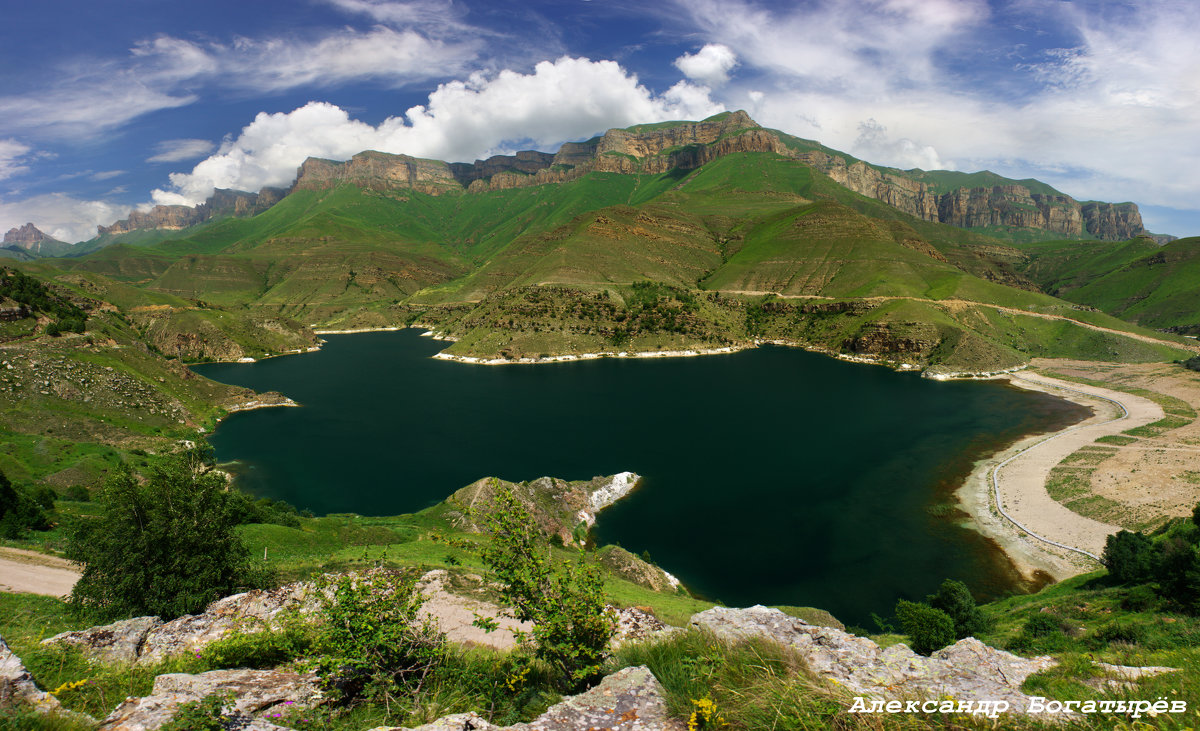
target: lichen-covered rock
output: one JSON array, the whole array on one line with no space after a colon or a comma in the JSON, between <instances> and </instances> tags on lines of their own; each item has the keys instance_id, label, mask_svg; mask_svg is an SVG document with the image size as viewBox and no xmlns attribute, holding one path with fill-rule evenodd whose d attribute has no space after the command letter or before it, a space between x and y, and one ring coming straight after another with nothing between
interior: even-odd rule
<instances>
[{"instance_id":1,"label":"lichen-covered rock","mask_svg":"<svg viewBox=\"0 0 1200 731\"><path fill-rule=\"evenodd\" d=\"M474 713L453 714L413 729L405 727L378 727L370 731L682 731L686 726L669 717L661 685L648 668L640 666L621 670L605 678L596 687L577 695L565 698L532 722L503 727L496 726Z\"/></svg>"},{"instance_id":2,"label":"lichen-covered rock","mask_svg":"<svg viewBox=\"0 0 1200 731\"><path fill-rule=\"evenodd\" d=\"M164 623L157 617L138 617L86 630L64 632L44 640L42 644L80 647L87 656L98 661L114 663L133 663L137 661L147 634Z\"/></svg>"},{"instance_id":3,"label":"lichen-covered rock","mask_svg":"<svg viewBox=\"0 0 1200 731\"><path fill-rule=\"evenodd\" d=\"M593 730L598 731L662 731L666 729L683 729L682 725L669 717L661 685L648 668L640 666L624 669L605 678L600 684L588 691L565 699L529 724L521 724L512 728L533 731Z\"/></svg>"},{"instance_id":4,"label":"lichen-covered rock","mask_svg":"<svg viewBox=\"0 0 1200 731\"><path fill-rule=\"evenodd\" d=\"M216 693L228 693L232 695L230 715L248 722L256 717L262 721L256 728L269 728L270 718L263 718L292 706L311 706L321 701L316 675L272 670L241 670L214 670L196 675L182 674L167 674L156 677L150 696L127 699L102 721L98 731L147 731L158 728L171 719L183 704L200 700Z\"/></svg>"},{"instance_id":5,"label":"lichen-covered rock","mask_svg":"<svg viewBox=\"0 0 1200 731\"><path fill-rule=\"evenodd\" d=\"M855 636L834 628L814 626L776 610L757 606L746 609L712 608L691 617L692 625L728 638L764 637L796 650L814 673L858 694L892 698L939 698L947 696L964 701L1007 701L1010 710L1023 713L1029 708L1029 698L1020 692L1020 685L1029 675L1054 666L1058 662L1051 657L1023 658L990 647L973 638L967 638L928 657L920 656L902 644L883 649L870 639Z\"/></svg>"},{"instance_id":6,"label":"lichen-covered rock","mask_svg":"<svg viewBox=\"0 0 1200 731\"><path fill-rule=\"evenodd\" d=\"M652 614L637 607L628 607L624 608L612 608L617 618L617 630L611 644L615 647L625 643L665 637L670 634L684 630L680 628L668 626Z\"/></svg>"},{"instance_id":7,"label":"lichen-covered rock","mask_svg":"<svg viewBox=\"0 0 1200 731\"><path fill-rule=\"evenodd\" d=\"M44 640L42 644L79 646L89 658L104 662L131 662L141 664L153 664L169 657L197 650L233 631L252 632L278 625L285 611L310 612L317 606L317 593L312 584L304 581L269 590L257 590L229 596L213 602L200 615L186 615L165 623L156 617L142 617L80 631L66 632Z\"/></svg>"},{"instance_id":8,"label":"lichen-covered rock","mask_svg":"<svg viewBox=\"0 0 1200 731\"><path fill-rule=\"evenodd\" d=\"M0 637L0 714L2 714L2 709L20 705L31 707L40 712L49 713L60 710L61 706L55 697L38 688L21 661L8 647L4 640Z\"/></svg>"}]
</instances>

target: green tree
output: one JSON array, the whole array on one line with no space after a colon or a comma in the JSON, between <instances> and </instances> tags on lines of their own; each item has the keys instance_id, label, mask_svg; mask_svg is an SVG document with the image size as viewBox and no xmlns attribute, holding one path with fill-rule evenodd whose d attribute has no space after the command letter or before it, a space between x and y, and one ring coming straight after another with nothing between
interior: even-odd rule
<instances>
[{"instance_id":1,"label":"green tree","mask_svg":"<svg viewBox=\"0 0 1200 731\"><path fill-rule=\"evenodd\" d=\"M564 686L573 689L582 687L599 675L607 653L607 647L616 630L615 618L604 602L603 580L597 568L586 561L585 555L581 550L576 561L555 565L550 557L549 539L537 530L531 515L510 489L498 487L484 517L492 542L481 554L502 585L505 597L512 605L516 619L531 622L536 656L546 661L558 671Z\"/></svg>"},{"instance_id":2,"label":"green tree","mask_svg":"<svg viewBox=\"0 0 1200 731\"><path fill-rule=\"evenodd\" d=\"M928 655L937 650L947 646L955 641L955 628L954 621L948 613L925 604L899 600L896 606L896 615L904 631L909 637L914 651L923 655Z\"/></svg>"},{"instance_id":3,"label":"green tree","mask_svg":"<svg viewBox=\"0 0 1200 731\"><path fill-rule=\"evenodd\" d=\"M4 474L0 471L0 538L17 538L29 530L46 530L51 527L42 504L26 491L13 485ZM52 498L49 507L53 506Z\"/></svg>"},{"instance_id":4,"label":"green tree","mask_svg":"<svg viewBox=\"0 0 1200 731\"><path fill-rule=\"evenodd\" d=\"M1123 583L1143 583L1151 580L1153 571L1154 557L1154 547L1150 539L1142 533L1124 531L1108 536L1103 554L1103 561L1111 577L1116 581Z\"/></svg>"},{"instance_id":5,"label":"green tree","mask_svg":"<svg viewBox=\"0 0 1200 731\"><path fill-rule=\"evenodd\" d=\"M1200 611L1200 547L1193 545L1183 538L1176 537L1164 541L1159 547L1155 570L1155 574L1160 586L1160 594L1165 597L1178 603L1191 612Z\"/></svg>"},{"instance_id":6,"label":"green tree","mask_svg":"<svg viewBox=\"0 0 1200 731\"><path fill-rule=\"evenodd\" d=\"M71 603L105 617L157 615L167 619L202 610L211 601L240 590L268 585L271 579L265 568L254 566L234 527L239 523L224 477L212 470L206 452L196 450L168 457L153 463L144 481L125 466L111 474L99 494L100 517L79 521L69 533L66 556L85 567L71 595Z\"/></svg>"},{"instance_id":7,"label":"green tree","mask_svg":"<svg viewBox=\"0 0 1200 731\"><path fill-rule=\"evenodd\" d=\"M950 616L954 623L955 637L959 639L978 634L987 628L987 619L981 610L977 607L974 599L966 585L962 582L950 579L945 579L936 593L928 598L928 602L933 608L941 610Z\"/></svg>"}]
</instances>

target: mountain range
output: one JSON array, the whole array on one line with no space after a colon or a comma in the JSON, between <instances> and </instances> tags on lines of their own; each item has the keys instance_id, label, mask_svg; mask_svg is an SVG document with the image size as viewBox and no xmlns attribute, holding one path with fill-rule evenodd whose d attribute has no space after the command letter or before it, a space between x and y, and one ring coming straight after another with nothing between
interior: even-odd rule
<instances>
[{"instance_id":1,"label":"mountain range","mask_svg":"<svg viewBox=\"0 0 1200 731\"><path fill-rule=\"evenodd\" d=\"M640 125L563 146L557 153L523 152L466 164L365 151L346 161L305 160L292 187L249 193L220 190L201 207L161 206L118 222L65 258L43 259L49 273L88 274L93 296L122 286L172 300L173 326L155 325L155 347L182 357L219 357L236 349L228 343L209 352L179 330L202 310L293 321L333 329L421 325L453 341L447 355L491 359L525 359L553 355L709 347L741 347L759 339L780 341L940 372L1010 369L1037 355L1154 360L1195 346L1108 315L1123 315L1151 326L1188 332L1198 319L1171 300L1109 301L1103 260L1080 268L1079 260L1111 250L1171 255L1167 268L1187 270L1196 242L1176 241L1160 251L1132 203L1079 202L1037 181L1010 181L990 173L903 171L874 166L810 141L760 127L742 111L701 120ZM1130 257L1108 257L1114 265L1131 266ZM1196 290L1183 278L1183 300ZM1067 264L1081 271L1064 280ZM27 226L21 240L37 237Z\"/></svg>"}]
</instances>

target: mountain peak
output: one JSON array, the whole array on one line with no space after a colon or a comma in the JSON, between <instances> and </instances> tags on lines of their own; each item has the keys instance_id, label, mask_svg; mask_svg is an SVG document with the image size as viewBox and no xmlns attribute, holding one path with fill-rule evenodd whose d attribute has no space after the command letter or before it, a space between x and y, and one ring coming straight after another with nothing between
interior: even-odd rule
<instances>
[{"instance_id":1,"label":"mountain peak","mask_svg":"<svg viewBox=\"0 0 1200 731\"><path fill-rule=\"evenodd\" d=\"M25 249L29 249L38 243L44 240L55 240L36 227L31 221L18 228L14 227L5 234L3 240L3 244L15 244Z\"/></svg>"}]
</instances>

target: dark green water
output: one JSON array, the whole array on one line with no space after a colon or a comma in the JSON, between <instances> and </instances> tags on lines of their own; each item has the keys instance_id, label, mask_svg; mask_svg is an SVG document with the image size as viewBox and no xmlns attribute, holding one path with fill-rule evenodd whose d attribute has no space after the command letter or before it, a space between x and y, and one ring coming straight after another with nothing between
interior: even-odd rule
<instances>
[{"instance_id":1,"label":"dark green water","mask_svg":"<svg viewBox=\"0 0 1200 731\"><path fill-rule=\"evenodd\" d=\"M206 377L259 390L279 390L304 405L232 414L211 437L220 460L244 462L241 485L255 494L280 498L312 511L387 515L420 510L484 475L519 481L546 475L578 480L630 470L646 477L640 489L601 515L595 537L650 555L699 594L737 607L757 603L825 607L847 623L867 624L870 611L888 615L898 597L921 598L946 577L959 578L990 596L1012 588L1017 577L995 545L930 508L947 500L976 459L1024 434L1078 421L1087 412L1067 402L995 383L939 382L793 349L763 348L722 356L662 359L613 359L527 366L475 366L430 359L443 346L411 331L333 336L320 352L247 364L215 364L195 368Z\"/></svg>"}]
</instances>

